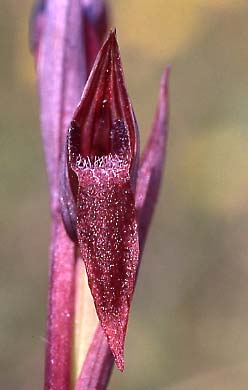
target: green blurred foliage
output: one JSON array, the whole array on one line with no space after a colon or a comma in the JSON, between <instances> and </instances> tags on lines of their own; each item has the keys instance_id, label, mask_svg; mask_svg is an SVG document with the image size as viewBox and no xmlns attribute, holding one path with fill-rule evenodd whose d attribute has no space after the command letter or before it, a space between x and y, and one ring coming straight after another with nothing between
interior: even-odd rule
<instances>
[{"instance_id":1,"label":"green blurred foliage","mask_svg":"<svg viewBox=\"0 0 248 390\"><path fill-rule=\"evenodd\" d=\"M248 185L247 134L248 112L247 108L248 92L247 73L248 7L245 1L205 1L195 0L185 1L112 0L112 23L117 26L127 83L140 126L142 146L148 134L157 98L160 75L166 63L171 63L172 69L170 88L171 102L171 121L166 170L160 198L147 244L131 314L126 349L126 370L124 374L114 371L109 389L222 389L247 389L248 339L246 329L248 325L247 251L248 212L247 201ZM31 1L2 0L0 5L1 49L0 74L0 129L1 210L0 215L1 240L0 307L0 366L1 370L0 387L4 389L32 390L42 387L47 281L47 252L49 232L49 219L47 186L39 127L38 106L33 65L28 49L28 20Z\"/></svg>"}]
</instances>

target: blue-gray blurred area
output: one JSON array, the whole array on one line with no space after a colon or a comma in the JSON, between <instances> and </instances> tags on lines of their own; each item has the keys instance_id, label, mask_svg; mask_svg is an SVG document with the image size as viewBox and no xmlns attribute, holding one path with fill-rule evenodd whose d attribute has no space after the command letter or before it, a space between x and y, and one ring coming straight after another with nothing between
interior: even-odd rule
<instances>
[{"instance_id":1,"label":"blue-gray blurred area","mask_svg":"<svg viewBox=\"0 0 248 390\"><path fill-rule=\"evenodd\" d=\"M115 370L108 389L134 390L168 389L173 390L248 389L248 244L247 240L248 224L248 73L248 6L244 0L215 0L173 0L112 0L112 23L117 29L128 86L140 127L142 146L147 137L156 103L160 76L166 63L172 64L170 88L170 132L164 181L147 243L131 313L126 348L126 369L123 375ZM49 218L47 185L39 126L38 106L33 62L28 49L27 31L31 0L1 0L0 9L0 131L1 209L0 214L1 244L0 297L0 389L30 390L42 388L47 284L47 259L49 231Z\"/></svg>"}]
</instances>

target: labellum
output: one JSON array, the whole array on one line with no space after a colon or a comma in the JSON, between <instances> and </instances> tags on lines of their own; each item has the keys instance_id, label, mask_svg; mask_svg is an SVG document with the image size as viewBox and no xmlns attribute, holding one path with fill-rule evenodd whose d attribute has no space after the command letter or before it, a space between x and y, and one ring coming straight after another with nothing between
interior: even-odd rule
<instances>
[{"instance_id":1,"label":"labellum","mask_svg":"<svg viewBox=\"0 0 248 390\"><path fill-rule=\"evenodd\" d=\"M111 32L108 38L100 51L86 85L80 102L74 114L68 133L67 140L66 155L63 166L61 183L62 193L62 213L65 226L68 233L73 240L78 243L80 253L85 264L89 285L94 301L97 314L119 369L123 371L124 365L123 352L130 305L133 293L139 259L139 244L134 195L138 160L138 144L137 127L131 104L126 91L115 32Z\"/></svg>"}]
</instances>

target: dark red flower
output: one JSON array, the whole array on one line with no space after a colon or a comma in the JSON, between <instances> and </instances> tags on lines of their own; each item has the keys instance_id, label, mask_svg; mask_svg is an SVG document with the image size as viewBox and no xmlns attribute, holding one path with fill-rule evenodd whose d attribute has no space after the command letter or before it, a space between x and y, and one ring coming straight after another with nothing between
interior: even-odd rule
<instances>
[{"instance_id":1,"label":"dark red flower","mask_svg":"<svg viewBox=\"0 0 248 390\"><path fill-rule=\"evenodd\" d=\"M100 323L92 340L87 340L88 354L80 363L81 373L76 379L75 389L80 390L97 388L105 390L112 368L114 355L118 367L122 370L124 366L123 352L130 305L137 277L137 272L159 189L166 146L168 124L168 68L163 74L158 105L150 137L140 162L138 132L135 116L125 87L121 62L115 32L111 32L99 53L81 97L83 86L100 47L107 27L107 9L103 0L40 0L33 14L31 43L35 58L40 99L41 121L50 191L52 223L50 255L49 303L47 329L45 389L66 390L70 388L72 370L71 349L75 324L74 313L78 296L75 291L80 261L84 261L91 291ZM77 256L79 247L81 257Z\"/></svg>"},{"instance_id":2,"label":"dark red flower","mask_svg":"<svg viewBox=\"0 0 248 390\"><path fill-rule=\"evenodd\" d=\"M66 227L70 219L68 230L72 236L71 230L73 222L77 219L77 238L82 258L85 264L90 288L93 296L97 313L101 324L106 334L111 350L115 357L118 368L124 369L123 353L124 343L131 300L133 293L139 257L139 246L134 195L137 172L138 150L137 127L131 104L126 91L115 32L111 32L101 50L85 87L81 101L73 117L72 123L69 129L67 143L69 180L71 185L72 194L76 204L75 210L77 218L64 218ZM70 208L73 202L69 202L67 210L63 207L63 214L72 215ZM63 184L63 190L67 184Z\"/></svg>"}]
</instances>

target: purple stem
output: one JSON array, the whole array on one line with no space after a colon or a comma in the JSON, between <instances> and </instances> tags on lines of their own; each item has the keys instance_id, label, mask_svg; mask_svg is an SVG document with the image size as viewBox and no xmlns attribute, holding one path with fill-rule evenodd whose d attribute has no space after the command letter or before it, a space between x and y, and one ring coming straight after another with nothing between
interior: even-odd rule
<instances>
[{"instance_id":1,"label":"purple stem","mask_svg":"<svg viewBox=\"0 0 248 390\"><path fill-rule=\"evenodd\" d=\"M74 245L67 236L60 216L59 193L59 177L61 152L65 141L65 135L74 110L80 98L86 76L86 72L82 39L82 28L81 5L80 0L47 0L44 12L43 30L41 32L39 45L36 55L38 84L40 97L41 123L49 185L52 217L52 229L50 251L50 267L48 301L47 335L45 373L45 390L69 390L70 386L72 336L72 329L74 305L74 288L75 254Z\"/></svg>"},{"instance_id":2,"label":"purple stem","mask_svg":"<svg viewBox=\"0 0 248 390\"><path fill-rule=\"evenodd\" d=\"M74 245L65 232L61 217L58 215L53 223L51 238L50 257L49 286L48 308L47 329L46 351L45 370L45 390L68 390L70 387L71 348L74 303L74 280L75 260L74 262L75 252Z\"/></svg>"},{"instance_id":3,"label":"purple stem","mask_svg":"<svg viewBox=\"0 0 248 390\"><path fill-rule=\"evenodd\" d=\"M37 72L40 101L41 123L46 162L48 174L52 213L59 209L59 172L60 156L65 139L66 132L70 122L73 113L80 99L86 77L86 71L82 38L82 26L81 7L80 0L48 0L45 11L46 15L44 25L44 30L41 37L37 62Z\"/></svg>"}]
</instances>

